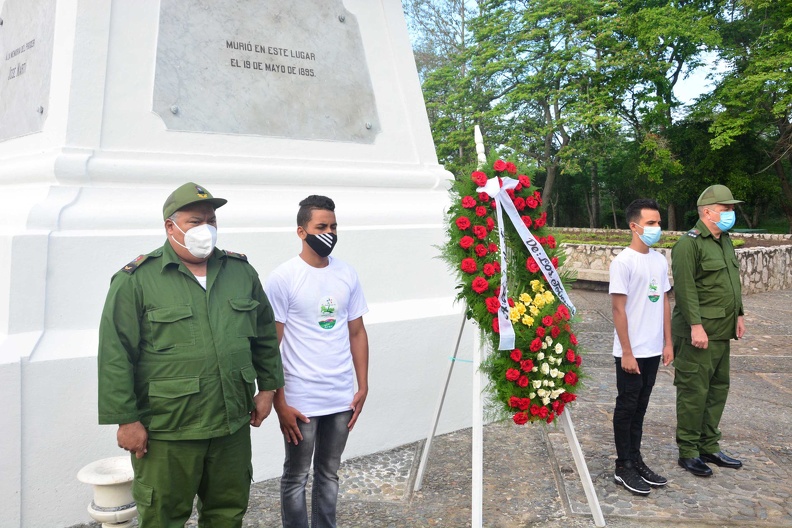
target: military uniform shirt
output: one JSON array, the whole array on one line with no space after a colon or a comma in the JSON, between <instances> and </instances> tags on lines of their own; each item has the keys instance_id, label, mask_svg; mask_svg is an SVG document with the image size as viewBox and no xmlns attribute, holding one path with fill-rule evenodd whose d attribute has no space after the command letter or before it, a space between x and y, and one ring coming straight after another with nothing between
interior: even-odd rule
<instances>
[{"instance_id":1,"label":"military uniform shirt","mask_svg":"<svg viewBox=\"0 0 792 528\"><path fill-rule=\"evenodd\" d=\"M204 439L232 434L249 422L257 381L259 390L272 390L284 386L283 374L272 310L256 272L243 256L215 249L207 264L207 283L205 291L167 243L114 275L103 311L99 332L99 424L120 424L141 421L152 439L173 440Z\"/></svg>"},{"instance_id":2,"label":"military uniform shirt","mask_svg":"<svg viewBox=\"0 0 792 528\"><path fill-rule=\"evenodd\" d=\"M700 219L694 229L681 236L672 250L672 275L674 280L675 304L672 319L672 332L674 336L690 339L690 326L701 323L710 340L727 340L736 338L736 321L738 316L743 315L739 269L739 264L729 235L724 231L717 240Z\"/></svg>"}]
</instances>

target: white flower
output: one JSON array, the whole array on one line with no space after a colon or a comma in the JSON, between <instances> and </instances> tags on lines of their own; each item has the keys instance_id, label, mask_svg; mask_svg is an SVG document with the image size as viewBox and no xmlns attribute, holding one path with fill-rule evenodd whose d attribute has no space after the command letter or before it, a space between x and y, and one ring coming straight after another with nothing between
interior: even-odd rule
<instances>
[{"instance_id":1,"label":"white flower","mask_svg":"<svg viewBox=\"0 0 792 528\"><path fill-rule=\"evenodd\" d=\"M554 368L552 369L551 369L549 373L551 377L556 378L558 374L558 369Z\"/></svg>"},{"instance_id":2,"label":"white flower","mask_svg":"<svg viewBox=\"0 0 792 528\"><path fill-rule=\"evenodd\" d=\"M549 373L550 369L549 365L546 363L542 363L540 370L542 374L546 375Z\"/></svg>"},{"instance_id":3,"label":"white flower","mask_svg":"<svg viewBox=\"0 0 792 528\"><path fill-rule=\"evenodd\" d=\"M540 389L537 391L537 395L540 397L544 397L548 395L548 391L544 389Z\"/></svg>"},{"instance_id":4,"label":"white flower","mask_svg":"<svg viewBox=\"0 0 792 528\"><path fill-rule=\"evenodd\" d=\"M546 387L547 386L549 386L549 381L545 379L546 380L542 380L542 385Z\"/></svg>"},{"instance_id":5,"label":"white flower","mask_svg":"<svg viewBox=\"0 0 792 528\"><path fill-rule=\"evenodd\" d=\"M548 345L552 345L553 341L551 336L549 335L548 334L545 338L545 343Z\"/></svg>"},{"instance_id":6,"label":"white flower","mask_svg":"<svg viewBox=\"0 0 792 528\"><path fill-rule=\"evenodd\" d=\"M564 378L565 374L563 371L560 371L557 376L557 378L561 379Z\"/></svg>"},{"instance_id":7,"label":"white flower","mask_svg":"<svg viewBox=\"0 0 792 528\"><path fill-rule=\"evenodd\" d=\"M557 354L561 354L563 351L563 346L559 343L558 342L555 346L555 351Z\"/></svg>"},{"instance_id":8,"label":"white flower","mask_svg":"<svg viewBox=\"0 0 792 528\"><path fill-rule=\"evenodd\" d=\"M536 392L532 392L528 394L530 399L534 399L536 397L537 393Z\"/></svg>"},{"instance_id":9,"label":"white flower","mask_svg":"<svg viewBox=\"0 0 792 528\"><path fill-rule=\"evenodd\" d=\"M544 350L548 348L548 347L547 343L542 343L542 349Z\"/></svg>"},{"instance_id":10,"label":"white flower","mask_svg":"<svg viewBox=\"0 0 792 528\"><path fill-rule=\"evenodd\" d=\"M542 397L542 402L544 405L548 405L550 402L550 398L548 397L544 397L543 399Z\"/></svg>"},{"instance_id":11,"label":"white flower","mask_svg":"<svg viewBox=\"0 0 792 528\"><path fill-rule=\"evenodd\" d=\"M539 361L543 360L545 356L543 352L539 352L537 355L537 360Z\"/></svg>"},{"instance_id":12,"label":"white flower","mask_svg":"<svg viewBox=\"0 0 792 528\"><path fill-rule=\"evenodd\" d=\"M565 389L561 388L559 389L553 390L551 393L551 398L553 399L557 399L561 394L565 392Z\"/></svg>"},{"instance_id":13,"label":"white flower","mask_svg":"<svg viewBox=\"0 0 792 528\"><path fill-rule=\"evenodd\" d=\"M537 389L541 387L542 385L542 380L534 380L532 383L534 388Z\"/></svg>"},{"instance_id":14,"label":"white flower","mask_svg":"<svg viewBox=\"0 0 792 528\"><path fill-rule=\"evenodd\" d=\"M549 387L555 387L555 383L554 381L550 381L548 384Z\"/></svg>"},{"instance_id":15,"label":"white flower","mask_svg":"<svg viewBox=\"0 0 792 528\"><path fill-rule=\"evenodd\" d=\"M531 370L531 372L538 372L538 367L534 366Z\"/></svg>"}]
</instances>

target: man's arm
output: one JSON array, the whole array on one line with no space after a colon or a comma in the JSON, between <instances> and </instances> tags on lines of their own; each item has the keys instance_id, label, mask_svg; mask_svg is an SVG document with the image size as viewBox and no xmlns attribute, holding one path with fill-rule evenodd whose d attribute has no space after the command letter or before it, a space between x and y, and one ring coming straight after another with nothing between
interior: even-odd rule
<instances>
[{"instance_id":1,"label":"man's arm","mask_svg":"<svg viewBox=\"0 0 792 528\"><path fill-rule=\"evenodd\" d=\"M697 266L697 249L692 241L688 239L687 235L683 235L672 250L672 273L674 281L675 302L685 320L691 326L691 343L694 347L706 349L708 344L708 337L703 327L701 319L699 300L695 282L695 270Z\"/></svg>"},{"instance_id":2,"label":"man's arm","mask_svg":"<svg viewBox=\"0 0 792 528\"><path fill-rule=\"evenodd\" d=\"M671 311L670 302L668 296L668 292L663 293L664 303L663 331L664 339L664 343L662 357L663 365L668 366L673 359L673 346L671 328Z\"/></svg>"},{"instance_id":3,"label":"man's arm","mask_svg":"<svg viewBox=\"0 0 792 528\"><path fill-rule=\"evenodd\" d=\"M305 423L309 423L310 419L305 416L297 409L288 405L285 398L285 392L283 386L274 393L274 407L278 416L281 430L288 443L298 444L303 438L297 423L298 419ZM280 344L282 340L284 331L284 324L279 322L275 322L278 342Z\"/></svg>"},{"instance_id":4,"label":"man's arm","mask_svg":"<svg viewBox=\"0 0 792 528\"><path fill-rule=\"evenodd\" d=\"M252 362L257 374L257 383L259 391L254 398L255 407L251 414L250 424L256 428L270 415L273 405L274 391L283 386L283 371L273 310L257 276L254 281L254 288L253 295L259 302L257 317L257 337L251 342Z\"/></svg>"},{"instance_id":5,"label":"man's arm","mask_svg":"<svg viewBox=\"0 0 792 528\"><path fill-rule=\"evenodd\" d=\"M348 322L351 353L357 381L358 389L353 398L351 405L353 411L353 415L348 425L350 432L354 426L365 403L368 392L368 373L369 353L367 333L363 321L363 317L358 318Z\"/></svg>"},{"instance_id":6,"label":"man's arm","mask_svg":"<svg viewBox=\"0 0 792 528\"><path fill-rule=\"evenodd\" d=\"M640 370L632 351L629 339L628 324L626 309L627 295L611 293L612 314L617 337L621 346L622 350L621 366L624 371L631 374L640 374Z\"/></svg>"}]
</instances>

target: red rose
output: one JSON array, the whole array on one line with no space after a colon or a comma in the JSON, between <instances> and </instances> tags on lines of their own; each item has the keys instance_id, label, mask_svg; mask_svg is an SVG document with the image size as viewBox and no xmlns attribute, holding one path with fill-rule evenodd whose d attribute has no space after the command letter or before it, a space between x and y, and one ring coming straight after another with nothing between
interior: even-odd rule
<instances>
[{"instance_id":1,"label":"red rose","mask_svg":"<svg viewBox=\"0 0 792 528\"><path fill-rule=\"evenodd\" d=\"M459 244L463 249L468 249L473 245L474 241L475 240L471 237L466 235L467 236L464 236L460 239Z\"/></svg>"},{"instance_id":2,"label":"red rose","mask_svg":"<svg viewBox=\"0 0 792 528\"><path fill-rule=\"evenodd\" d=\"M531 415L535 416L539 414L540 410L540 407L536 404L532 404L530 408L530 411Z\"/></svg>"},{"instance_id":3,"label":"red rose","mask_svg":"<svg viewBox=\"0 0 792 528\"><path fill-rule=\"evenodd\" d=\"M547 245L551 248L556 248L557 243L556 242L555 238L551 235L548 235L547 238Z\"/></svg>"},{"instance_id":4,"label":"red rose","mask_svg":"<svg viewBox=\"0 0 792 528\"><path fill-rule=\"evenodd\" d=\"M522 399L515 396L511 396L509 400L509 406L514 408L518 407L521 400Z\"/></svg>"},{"instance_id":5,"label":"red rose","mask_svg":"<svg viewBox=\"0 0 792 528\"><path fill-rule=\"evenodd\" d=\"M542 228L546 223L546 212L543 212L540 216L535 222L536 227L538 228Z\"/></svg>"},{"instance_id":6,"label":"red rose","mask_svg":"<svg viewBox=\"0 0 792 528\"><path fill-rule=\"evenodd\" d=\"M505 168L508 173L512 174L516 174L517 172L517 168L515 164L511 162L507 162Z\"/></svg>"},{"instance_id":7,"label":"red rose","mask_svg":"<svg viewBox=\"0 0 792 528\"><path fill-rule=\"evenodd\" d=\"M529 382L529 381L528 377L524 376L519 376L521 377L517 380L517 384L521 387L524 388L528 386Z\"/></svg>"},{"instance_id":8,"label":"red rose","mask_svg":"<svg viewBox=\"0 0 792 528\"><path fill-rule=\"evenodd\" d=\"M582 361L582 356L578 355L575 359L575 363L578 367L581 365Z\"/></svg>"},{"instance_id":9,"label":"red rose","mask_svg":"<svg viewBox=\"0 0 792 528\"><path fill-rule=\"evenodd\" d=\"M547 417L546 421L548 424L552 423L555 417L554 413L552 412L550 412L548 417Z\"/></svg>"},{"instance_id":10,"label":"red rose","mask_svg":"<svg viewBox=\"0 0 792 528\"><path fill-rule=\"evenodd\" d=\"M510 357L513 361L517 362L521 361L522 355L522 351L519 349L515 349L511 351Z\"/></svg>"},{"instance_id":11,"label":"red rose","mask_svg":"<svg viewBox=\"0 0 792 528\"><path fill-rule=\"evenodd\" d=\"M483 239L486 238L488 232L487 231L486 227L482 226L474 226L473 228L473 232L475 236L479 239Z\"/></svg>"},{"instance_id":12,"label":"red rose","mask_svg":"<svg viewBox=\"0 0 792 528\"><path fill-rule=\"evenodd\" d=\"M475 199L471 196L466 196L462 198L461 203L464 208L471 208L475 207L476 203Z\"/></svg>"},{"instance_id":13,"label":"red rose","mask_svg":"<svg viewBox=\"0 0 792 528\"><path fill-rule=\"evenodd\" d=\"M489 252L493 253L498 252L498 247L497 245L493 243L489 243L488 248Z\"/></svg>"},{"instance_id":14,"label":"red rose","mask_svg":"<svg viewBox=\"0 0 792 528\"><path fill-rule=\"evenodd\" d=\"M482 217L486 216L488 212L485 206L477 206L475 209L475 214L480 217Z\"/></svg>"},{"instance_id":15,"label":"red rose","mask_svg":"<svg viewBox=\"0 0 792 528\"><path fill-rule=\"evenodd\" d=\"M556 412L556 414L560 416L563 412L565 408L565 405L562 401L559 405L558 409Z\"/></svg>"},{"instance_id":16,"label":"red rose","mask_svg":"<svg viewBox=\"0 0 792 528\"><path fill-rule=\"evenodd\" d=\"M463 272L468 273L473 273L477 271L477 265L475 260L471 258L466 258L461 261L460 267Z\"/></svg>"},{"instance_id":17,"label":"red rose","mask_svg":"<svg viewBox=\"0 0 792 528\"><path fill-rule=\"evenodd\" d=\"M544 419L548 417L550 411L544 406L543 406L539 408L539 416Z\"/></svg>"},{"instance_id":18,"label":"red rose","mask_svg":"<svg viewBox=\"0 0 792 528\"><path fill-rule=\"evenodd\" d=\"M507 194L512 201L515 199L515 193L514 189L507 189Z\"/></svg>"},{"instance_id":19,"label":"red rose","mask_svg":"<svg viewBox=\"0 0 792 528\"><path fill-rule=\"evenodd\" d=\"M486 203L487 202L490 200L490 196L485 192L482 192L478 194L478 197L479 201Z\"/></svg>"},{"instance_id":20,"label":"red rose","mask_svg":"<svg viewBox=\"0 0 792 528\"><path fill-rule=\"evenodd\" d=\"M495 267L490 263L488 263L483 266L483 272L487 277L491 277L495 272Z\"/></svg>"},{"instance_id":21,"label":"red rose","mask_svg":"<svg viewBox=\"0 0 792 528\"><path fill-rule=\"evenodd\" d=\"M525 359L527 360L522 360L520 364L521 365L521 369L526 372L531 372L534 367L534 362L530 359Z\"/></svg>"},{"instance_id":22,"label":"red rose","mask_svg":"<svg viewBox=\"0 0 792 528\"><path fill-rule=\"evenodd\" d=\"M533 195L536 200L541 204L542 200L541 193L537 190L538 191L534 191Z\"/></svg>"},{"instance_id":23,"label":"red rose","mask_svg":"<svg viewBox=\"0 0 792 528\"><path fill-rule=\"evenodd\" d=\"M499 334L499 321L497 317L495 319L494 317L492 324L492 328L495 333Z\"/></svg>"},{"instance_id":24,"label":"red rose","mask_svg":"<svg viewBox=\"0 0 792 528\"><path fill-rule=\"evenodd\" d=\"M571 333L570 334L570 342L574 345L578 345L578 341L575 335Z\"/></svg>"},{"instance_id":25,"label":"red rose","mask_svg":"<svg viewBox=\"0 0 792 528\"><path fill-rule=\"evenodd\" d=\"M472 280L471 287L475 292L480 294L484 292L489 289L489 285L486 279L479 276Z\"/></svg>"},{"instance_id":26,"label":"red rose","mask_svg":"<svg viewBox=\"0 0 792 528\"><path fill-rule=\"evenodd\" d=\"M578 378L574 371L568 371L564 377L564 382L570 385L576 385Z\"/></svg>"},{"instance_id":27,"label":"red rose","mask_svg":"<svg viewBox=\"0 0 792 528\"><path fill-rule=\"evenodd\" d=\"M560 334L560 328L557 326L553 326L551 330L551 336L553 339L557 338Z\"/></svg>"},{"instance_id":28,"label":"red rose","mask_svg":"<svg viewBox=\"0 0 792 528\"><path fill-rule=\"evenodd\" d=\"M536 334L538 337L543 338L545 337L545 328L543 327L540 327L536 328Z\"/></svg>"},{"instance_id":29,"label":"red rose","mask_svg":"<svg viewBox=\"0 0 792 528\"><path fill-rule=\"evenodd\" d=\"M521 374L520 374L519 370L512 368L506 370L505 376L507 380L511 381L515 381L519 378Z\"/></svg>"},{"instance_id":30,"label":"red rose","mask_svg":"<svg viewBox=\"0 0 792 528\"><path fill-rule=\"evenodd\" d=\"M576 400L577 396L574 394L567 392L563 392L560 397L563 402L565 403L569 403Z\"/></svg>"},{"instance_id":31,"label":"red rose","mask_svg":"<svg viewBox=\"0 0 792 528\"><path fill-rule=\"evenodd\" d=\"M529 178L525 175L518 175L518 180L523 186L527 188L531 186L531 183Z\"/></svg>"},{"instance_id":32,"label":"red rose","mask_svg":"<svg viewBox=\"0 0 792 528\"><path fill-rule=\"evenodd\" d=\"M541 245L545 245L546 243L546 238L544 237L536 237L537 242Z\"/></svg>"},{"instance_id":33,"label":"red rose","mask_svg":"<svg viewBox=\"0 0 792 528\"><path fill-rule=\"evenodd\" d=\"M474 171L471 175L471 179L477 186L481 187L486 185L487 181L487 177L485 173L478 171Z\"/></svg>"},{"instance_id":34,"label":"red rose","mask_svg":"<svg viewBox=\"0 0 792 528\"><path fill-rule=\"evenodd\" d=\"M515 192L519 192L523 189L523 185L521 183L517 183L515 187L514 188Z\"/></svg>"},{"instance_id":35,"label":"red rose","mask_svg":"<svg viewBox=\"0 0 792 528\"><path fill-rule=\"evenodd\" d=\"M492 263L495 269L495 271L499 273L501 270L500 263L497 261L495 261Z\"/></svg>"},{"instance_id":36,"label":"red rose","mask_svg":"<svg viewBox=\"0 0 792 528\"><path fill-rule=\"evenodd\" d=\"M490 204L491 209L495 210L497 207L497 203L494 199Z\"/></svg>"},{"instance_id":37,"label":"red rose","mask_svg":"<svg viewBox=\"0 0 792 528\"><path fill-rule=\"evenodd\" d=\"M563 319L567 320L570 318L570 314L568 310L565 305L561 304L560 304L557 310L557 312Z\"/></svg>"},{"instance_id":38,"label":"red rose","mask_svg":"<svg viewBox=\"0 0 792 528\"><path fill-rule=\"evenodd\" d=\"M494 314L498 313L500 307L500 303L497 297L489 297L485 299L486 308L488 312Z\"/></svg>"},{"instance_id":39,"label":"red rose","mask_svg":"<svg viewBox=\"0 0 792 528\"><path fill-rule=\"evenodd\" d=\"M510 307L514 307L515 304L513 298L509 297L507 300L508 303Z\"/></svg>"},{"instance_id":40,"label":"red rose","mask_svg":"<svg viewBox=\"0 0 792 528\"><path fill-rule=\"evenodd\" d=\"M486 227L488 232L493 230L495 226L494 220L490 217L489 216L486 220Z\"/></svg>"},{"instance_id":41,"label":"red rose","mask_svg":"<svg viewBox=\"0 0 792 528\"><path fill-rule=\"evenodd\" d=\"M513 419L514 423L518 425L523 425L528 422L528 417L526 413L524 412L514 413Z\"/></svg>"},{"instance_id":42,"label":"red rose","mask_svg":"<svg viewBox=\"0 0 792 528\"><path fill-rule=\"evenodd\" d=\"M551 260L552 265L556 268L558 268L559 262L557 258L558 257L552 257Z\"/></svg>"},{"instance_id":43,"label":"red rose","mask_svg":"<svg viewBox=\"0 0 792 528\"><path fill-rule=\"evenodd\" d=\"M499 160L495 161L493 165L493 169L496 171L501 172L505 170L506 168L506 163L503 161L499 159Z\"/></svg>"},{"instance_id":44,"label":"red rose","mask_svg":"<svg viewBox=\"0 0 792 528\"><path fill-rule=\"evenodd\" d=\"M555 400L552 404L552 408L554 412L558 412L559 407L560 407L564 404L559 400ZM519 402L519 398L512 397L512 398L517 400L517 402ZM517 406L515 405L511 405L511 400L510 402L510 406Z\"/></svg>"},{"instance_id":45,"label":"red rose","mask_svg":"<svg viewBox=\"0 0 792 528\"><path fill-rule=\"evenodd\" d=\"M542 319L542 323L546 326L550 326L554 323L553 322L552 316L544 316Z\"/></svg>"},{"instance_id":46,"label":"red rose","mask_svg":"<svg viewBox=\"0 0 792 528\"><path fill-rule=\"evenodd\" d=\"M465 230L469 228L471 224L470 220L466 217L463 216L456 219L456 223L457 227L461 230Z\"/></svg>"},{"instance_id":47,"label":"red rose","mask_svg":"<svg viewBox=\"0 0 792 528\"><path fill-rule=\"evenodd\" d=\"M539 265L536 262L533 257L529 257L526 261L526 269L532 273L536 273L540 271Z\"/></svg>"},{"instance_id":48,"label":"red rose","mask_svg":"<svg viewBox=\"0 0 792 528\"><path fill-rule=\"evenodd\" d=\"M519 403L518 405L519 409L524 411L529 409L530 405L530 399L528 398L521 398Z\"/></svg>"},{"instance_id":49,"label":"red rose","mask_svg":"<svg viewBox=\"0 0 792 528\"><path fill-rule=\"evenodd\" d=\"M566 357L569 362L574 362L575 360L575 354L574 350L570 349L568 349L566 353Z\"/></svg>"},{"instance_id":50,"label":"red rose","mask_svg":"<svg viewBox=\"0 0 792 528\"><path fill-rule=\"evenodd\" d=\"M477 256L482 257L487 256L488 252L487 248L483 245L481 244L477 244L474 249L474 253L475 252Z\"/></svg>"},{"instance_id":51,"label":"red rose","mask_svg":"<svg viewBox=\"0 0 792 528\"><path fill-rule=\"evenodd\" d=\"M559 323L562 319L562 318L559 313L557 313L553 315L553 319L555 323Z\"/></svg>"},{"instance_id":52,"label":"red rose","mask_svg":"<svg viewBox=\"0 0 792 528\"><path fill-rule=\"evenodd\" d=\"M536 199L532 196L530 197L529 197L525 200L527 207L532 208L530 209L535 209L539 204Z\"/></svg>"},{"instance_id":53,"label":"red rose","mask_svg":"<svg viewBox=\"0 0 792 528\"><path fill-rule=\"evenodd\" d=\"M532 220L530 216L521 216L521 218L526 227L530 228L532 225Z\"/></svg>"},{"instance_id":54,"label":"red rose","mask_svg":"<svg viewBox=\"0 0 792 528\"><path fill-rule=\"evenodd\" d=\"M513 202L515 207L518 211L522 211L526 207L526 203L524 199L520 197L516 197Z\"/></svg>"},{"instance_id":55,"label":"red rose","mask_svg":"<svg viewBox=\"0 0 792 528\"><path fill-rule=\"evenodd\" d=\"M536 352L541 349L542 342L541 339L537 338L531 342L530 349L532 352Z\"/></svg>"}]
</instances>

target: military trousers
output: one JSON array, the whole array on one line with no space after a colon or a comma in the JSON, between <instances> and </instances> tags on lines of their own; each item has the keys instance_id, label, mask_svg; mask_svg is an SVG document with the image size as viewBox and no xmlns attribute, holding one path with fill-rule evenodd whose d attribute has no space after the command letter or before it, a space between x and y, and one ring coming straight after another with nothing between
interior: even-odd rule
<instances>
[{"instance_id":1,"label":"military trousers","mask_svg":"<svg viewBox=\"0 0 792 528\"><path fill-rule=\"evenodd\" d=\"M149 440L148 451L141 460L131 455L134 472L133 496L137 504L139 528L182 528L192 513L194 497L198 496L197 508L199 515L199 526L203 528L240 528L248 505L252 475L250 426L246 425L231 435L204 440Z\"/></svg>"},{"instance_id":2,"label":"military trousers","mask_svg":"<svg viewBox=\"0 0 792 528\"><path fill-rule=\"evenodd\" d=\"M676 439L680 458L695 458L702 454L712 454L720 451L719 443L721 436L719 425L728 395L730 380L730 342L726 340L709 341L707 349L694 348L688 338L673 337L674 357L677 422Z\"/></svg>"}]
</instances>

